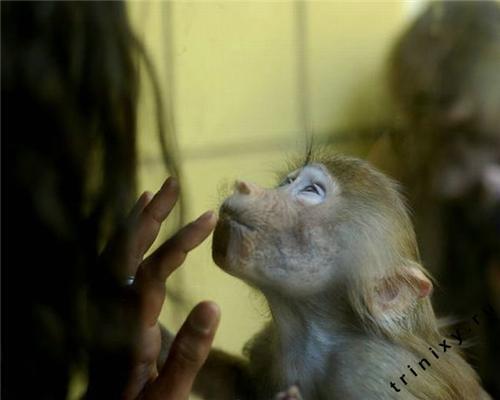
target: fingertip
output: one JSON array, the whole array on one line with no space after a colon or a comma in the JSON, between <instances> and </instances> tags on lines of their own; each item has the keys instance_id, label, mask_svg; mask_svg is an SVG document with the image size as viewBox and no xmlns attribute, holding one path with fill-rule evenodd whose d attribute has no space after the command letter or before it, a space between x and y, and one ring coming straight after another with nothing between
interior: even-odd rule
<instances>
[{"instance_id":1,"label":"fingertip","mask_svg":"<svg viewBox=\"0 0 500 400\"><path fill-rule=\"evenodd\" d=\"M136 202L131 211L129 215L131 217L137 217L138 214L143 211L144 208L148 205L151 200L153 196L153 194L152 193L148 191L144 191L139 197Z\"/></svg>"},{"instance_id":2,"label":"fingertip","mask_svg":"<svg viewBox=\"0 0 500 400\"><path fill-rule=\"evenodd\" d=\"M197 222L206 222L211 220L215 218L215 213L211 210L205 212L194 221Z\"/></svg>"},{"instance_id":3,"label":"fingertip","mask_svg":"<svg viewBox=\"0 0 500 400\"><path fill-rule=\"evenodd\" d=\"M211 229L215 228L215 226L217 222L217 217L215 213L216 212L209 210L211 211L207 211L204 213L193 222L198 225L203 225Z\"/></svg>"},{"instance_id":4,"label":"fingertip","mask_svg":"<svg viewBox=\"0 0 500 400\"><path fill-rule=\"evenodd\" d=\"M221 316L221 312L220 307L218 304L213 301L207 300L200 302L197 306L201 307L205 309L207 313L211 313L217 321L218 323L219 321Z\"/></svg>"},{"instance_id":5,"label":"fingertip","mask_svg":"<svg viewBox=\"0 0 500 400\"><path fill-rule=\"evenodd\" d=\"M146 205L152 200L153 196L154 196L152 192L148 191L144 191L142 195L141 196L142 199Z\"/></svg>"},{"instance_id":6,"label":"fingertip","mask_svg":"<svg viewBox=\"0 0 500 400\"><path fill-rule=\"evenodd\" d=\"M177 190L179 186L178 181L175 177L171 176L167 178L160 189L160 191L165 190Z\"/></svg>"},{"instance_id":7,"label":"fingertip","mask_svg":"<svg viewBox=\"0 0 500 400\"><path fill-rule=\"evenodd\" d=\"M205 335L213 335L217 329L220 319L220 310L219 306L215 303L211 301L203 301L196 306L192 311L188 319L189 326L195 331L200 334Z\"/></svg>"}]
</instances>

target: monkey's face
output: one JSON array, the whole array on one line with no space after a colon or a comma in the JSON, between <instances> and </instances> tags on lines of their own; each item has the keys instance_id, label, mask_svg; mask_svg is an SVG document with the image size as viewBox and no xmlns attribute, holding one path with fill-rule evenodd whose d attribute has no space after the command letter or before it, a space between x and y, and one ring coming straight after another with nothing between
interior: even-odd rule
<instances>
[{"instance_id":1,"label":"monkey's face","mask_svg":"<svg viewBox=\"0 0 500 400\"><path fill-rule=\"evenodd\" d=\"M291 292L295 295L302 293L306 294L319 291L329 283L335 273L334 266L339 256L338 242L335 240L336 200L340 198L340 188L323 164L312 164L290 173L277 188L265 189L253 184L241 181L236 181L234 194L225 200L220 209L219 221L214 233L213 244L213 256L215 263L229 273L236 276L261 289L269 289L282 292Z\"/></svg>"}]
</instances>

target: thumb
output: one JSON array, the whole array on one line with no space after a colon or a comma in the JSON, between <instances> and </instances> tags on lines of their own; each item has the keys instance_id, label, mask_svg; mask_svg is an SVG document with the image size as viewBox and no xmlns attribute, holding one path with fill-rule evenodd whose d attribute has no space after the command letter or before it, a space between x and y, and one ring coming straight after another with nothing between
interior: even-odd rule
<instances>
[{"instance_id":1,"label":"thumb","mask_svg":"<svg viewBox=\"0 0 500 400\"><path fill-rule=\"evenodd\" d=\"M150 399L177 400L188 398L195 378L209 354L211 346L220 318L220 310L216 303L206 301L198 304L191 312L181 328L173 342L167 359L157 379L148 389L145 398Z\"/></svg>"}]
</instances>

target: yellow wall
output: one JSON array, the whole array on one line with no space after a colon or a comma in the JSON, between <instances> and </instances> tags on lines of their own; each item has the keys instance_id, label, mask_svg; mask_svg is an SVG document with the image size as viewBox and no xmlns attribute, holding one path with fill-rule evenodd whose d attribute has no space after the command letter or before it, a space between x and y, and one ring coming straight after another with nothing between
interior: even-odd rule
<instances>
[{"instance_id":1,"label":"yellow wall","mask_svg":"<svg viewBox=\"0 0 500 400\"><path fill-rule=\"evenodd\" d=\"M165 110L179 143L188 218L194 218L205 210L216 208L219 200L218 187L239 177L271 185L274 167L282 165L286 155L302 149L305 129L321 137L343 129L361 114L382 115L386 112L381 74L384 59L391 42L422 2L380 1L294 2L236 2L179 1L175 2L131 2L130 14L137 31L150 50L159 74L166 102ZM185 305L166 305L161 319L175 331L193 304L203 299L213 299L221 305L223 318L214 344L237 354L244 344L264 323L266 311L263 301L241 282L221 272L211 261L209 241L192 253L185 264L167 284L171 292L183 291ZM140 190L158 188L165 175L159 154L149 89L145 88L139 127L141 152Z\"/></svg>"}]
</instances>

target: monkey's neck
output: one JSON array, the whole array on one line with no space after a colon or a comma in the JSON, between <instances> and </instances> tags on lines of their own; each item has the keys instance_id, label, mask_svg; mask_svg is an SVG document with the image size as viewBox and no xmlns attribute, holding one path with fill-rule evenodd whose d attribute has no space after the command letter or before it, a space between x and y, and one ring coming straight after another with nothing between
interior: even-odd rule
<instances>
[{"instance_id":1,"label":"monkey's neck","mask_svg":"<svg viewBox=\"0 0 500 400\"><path fill-rule=\"evenodd\" d=\"M343 350L346 342L353 333L352 324L349 323L349 314L338 304L330 304L331 300L321 296L297 300L272 295L266 295L273 318L271 325L272 333L272 340L273 368L279 384L284 385L299 383L302 389L309 393L315 393L315 379L321 380L321 376L326 372L332 355Z\"/></svg>"}]
</instances>

